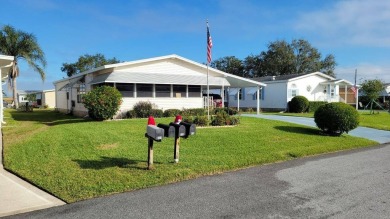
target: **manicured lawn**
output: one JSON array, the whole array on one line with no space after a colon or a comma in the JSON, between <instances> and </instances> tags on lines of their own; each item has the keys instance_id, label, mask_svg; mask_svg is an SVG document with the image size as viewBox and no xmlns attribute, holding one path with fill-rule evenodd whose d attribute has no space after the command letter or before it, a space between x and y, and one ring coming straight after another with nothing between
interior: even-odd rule
<instances>
[{"instance_id":1,"label":"manicured lawn","mask_svg":"<svg viewBox=\"0 0 390 219\"><path fill-rule=\"evenodd\" d=\"M344 135L340 137L332 137L319 135L317 129L282 122L243 117L239 126L218 128L199 128L196 135L186 139L181 139L180 152L180 161L177 165L173 163L173 139L169 138L165 139L160 143L155 143L154 152L155 169L147 171L147 140L144 136L147 120L139 119L101 122L87 121L67 116L48 110L41 110L28 113L6 110L6 115L7 126L3 128L5 144L4 152L5 158L5 167L68 202L73 202L104 195L170 183L247 167L291 159L299 157L373 145L378 143L368 140ZM167 123L174 120L172 118L156 119L156 123Z\"/></svg>"},{"instance_id":2,"label":"manicured lawn","mask_svg":"<svg viewBox=\"0 0 390 219\"><path fill-rule=\"evenodd\" d=\"M374 114L370 114L368 110L363 111L359 109L360 117L360 121L359 126L361 126L373 128L382 130L386 130L390 131L390 114L388 111L384 111L382 110L378 111L376 110ZM264 114L285 116L289 116L306 117L312 118L314 117L314 113L264 113Z\"/></svg>"}]
</instances>

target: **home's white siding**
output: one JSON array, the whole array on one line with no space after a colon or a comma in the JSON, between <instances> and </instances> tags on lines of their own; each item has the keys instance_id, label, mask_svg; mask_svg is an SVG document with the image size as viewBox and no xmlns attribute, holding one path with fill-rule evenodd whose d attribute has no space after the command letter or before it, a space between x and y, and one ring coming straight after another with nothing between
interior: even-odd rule
<instances>
[{"instance_id":1,"label":"home's white siding","mask_svg":"<svg viewBox=\"0 0 390 219\"><path fill-rule=\"evenodd\" d=\"M328 88L324 89L324 85L320 85L321 81L322 82L328 81L324 78L316 75L311 75L311 76L294 80L289 81L287 84L288 89L287 92L287 102L292 100L291 99L293 98L292 92L295 88L297 92L297 95L304 96L310 101L325 101L326 97L326 93L324 93L324 90L328 90ZM338 90L337 88L337 92L338 94Z\"/></svg>"},{"instance_id":2,"label":"home's white siding","mask_svg":"<svg viewBox=\"0 0 390 219\"><path fill-rule=\"evenodd\" d=\"M263 109L278 110L283 110L287 108L287 87L286 82L275 82L271 83L268 83L263 92L263 100L261 100L261 108Z\"/></svg>"},{"instance_id":3,"label":"home's white siding","mask_svg":"<svg viewBox=\"0 0 390 219\"><path fill-rule=\"evenodd\" d=\"M169 109L198 108L202 108L203 106L203 98L123 98L123 102L120 108L122 111L131 110L135 104L141 101L148 101L152 103L153 104L155 104L156 108L164 110Z\"/></svg>"},{"instance_id":4,"label":"home's white siding","mask_svg":"<svg viewBox=\"0 0 390 219\"><path fill-rule=\"evenodd\" d=\"M42 105L48 105L49 108L54 108L56 103L55 102L55 92L53 91L47 91L45 92L44 90L42 100Z\"/></svg>"}]
</instances>

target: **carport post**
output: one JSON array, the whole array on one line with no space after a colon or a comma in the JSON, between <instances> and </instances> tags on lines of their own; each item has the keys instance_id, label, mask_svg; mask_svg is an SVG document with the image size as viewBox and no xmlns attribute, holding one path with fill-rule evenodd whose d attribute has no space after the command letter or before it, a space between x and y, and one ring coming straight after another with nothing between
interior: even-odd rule
<instances>
[{"instance_id":1,"label":"carport post","mask_svg":"<svg viewBox=\"0 0 390 219\"><path fill-rule=\"evenodd\" d=\"M260 90L260 86L257 86L257 115L261 114L260 113L260 96L259 98Z\"/></svg>"}]
</instances>

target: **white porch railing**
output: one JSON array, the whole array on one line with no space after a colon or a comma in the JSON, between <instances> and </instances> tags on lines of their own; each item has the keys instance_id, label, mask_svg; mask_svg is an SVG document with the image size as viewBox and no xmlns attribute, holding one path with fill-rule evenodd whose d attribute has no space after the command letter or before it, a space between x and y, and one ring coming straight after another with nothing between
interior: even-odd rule
<instances>
[{"instance_id":1,"label":"white porch railing","mask_svg":"<svg viewBox=\"0 0 390 219\"><path fill-rule=\"evenodd\" d=\"M216 103L213 101L213 97L211 96L209 96L209 105L211 108L215 108L216 107ZM203 108L207 108L208 104L207 106L207 96L205 97L203 97Z\"/></svg>"}]
</instances>

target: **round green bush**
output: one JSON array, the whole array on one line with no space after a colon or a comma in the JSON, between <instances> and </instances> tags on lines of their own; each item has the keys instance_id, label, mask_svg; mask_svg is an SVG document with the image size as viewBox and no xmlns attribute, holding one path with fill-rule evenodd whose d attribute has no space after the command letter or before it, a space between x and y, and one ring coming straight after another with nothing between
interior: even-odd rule
<instances>
[{"instance_id":1,"label":"round green bush","mask_svg":"<svg viewBox=\"0 0 390 219\"><path fill-rule=\"evenodd\" d=\"M146 118L150 116L152 112L153 106L151 102L147 101L138 101L133 107L133 109L137 118Z\"/></svg>"},{"instance_id":2,"label":"round green bush","mask_svg":"<svg viewBox=\"0 0 390 219\"><path fill-rule=\"evenodd\" d=\"M299 113L306 112L309 106L309 102L307 98L303 96L296 96L292 98L289 104L289 110L290 112Z\"/></svg>"},{"instance_id":3,"label":"round green bush","mask_svg":"<svg viewBox=\"0 0 390 219\"><path fill-rule=\"evenodd\" d=\"M358 126L359 122L359 115L357 111L351 106L344 103L339 102L335 103L329 103L321 106L315 111L314 116L317 127L321 129L324 133L335 136L339 136L344 132L348 133L349 131L354 129Z\"/></svg>"},{"instance_id":4,"label":"round green bush","mask_svg":"<svg viewBox=\"0 0 390 219\"><path fill-rule=\"evenodd\" d=\"M108 86L102 86L94 89L83 96L84 104L88 111L89 117L95 120L104 120L111 119L116 114L119 109L120 105L122 102L122 96L120 92L116 88Z\"/></svg>"}]
</instances>

